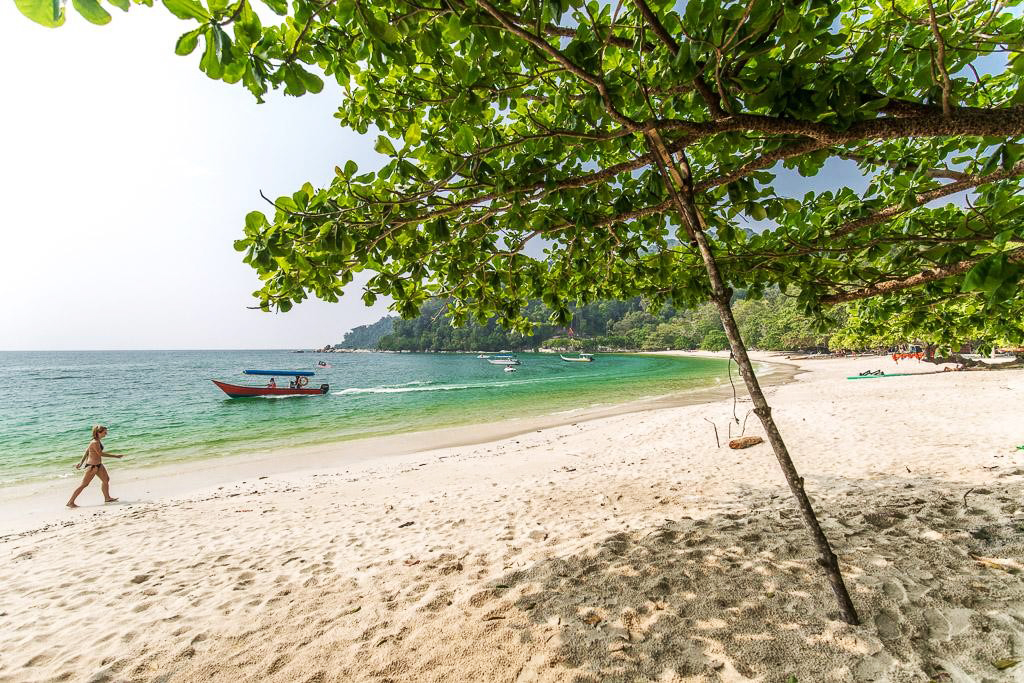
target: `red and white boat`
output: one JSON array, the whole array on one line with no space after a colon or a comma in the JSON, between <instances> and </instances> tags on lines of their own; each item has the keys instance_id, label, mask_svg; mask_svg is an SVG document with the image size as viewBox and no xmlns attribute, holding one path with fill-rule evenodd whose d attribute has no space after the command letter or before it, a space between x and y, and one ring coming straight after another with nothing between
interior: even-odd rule
<instances>
[{"instance_id":1,"label":"red and white boat","mask_svg":"<svg viewBox=\"0 0 1024 683\"><path fill-rule=\"evenodd\" d=\"M330 385L325 383L316 388L308 387L309 379L316 373L309 371L265 370L244 370L243 374L249 375L268 376L272 378L274 386L266 385L261 386L245 385L238 385L216 380L210 380L231 398L236 398L262 396L321 395L327 394ZM277 377L286 378L294 378L289 380L291 386L276 386Z\"/></svg>"}]
</instances>

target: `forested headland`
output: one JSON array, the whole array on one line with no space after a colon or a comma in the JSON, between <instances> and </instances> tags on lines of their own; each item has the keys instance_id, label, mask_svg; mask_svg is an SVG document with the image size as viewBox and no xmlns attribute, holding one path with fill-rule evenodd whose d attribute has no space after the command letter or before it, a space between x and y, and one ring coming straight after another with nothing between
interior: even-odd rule
<instances>
[{"instance_id":1,"label":"forested headland","mask_svg":"<svg viewBox=\"0 0 1024 683\"><path fill-rule=\"evenodd\" d=\"M550 311L539 301L530 302L526 314L534 324L533 334L525 335L504 329L494 317L483 323L471 320L456 328L445 314L446 301L435 298L425 303L418 316L405 320L388 316L371 325L355 327L338 346L347 349L375 349L393 351L475 351L528 350L542 347L590 351L687 349L720 350L728 348L728 342L714 305L707 304L691 309L677 309L668 305L657 312L647 310L642 299L638 297L623 301L601 301L577 307L568 326L555 325L550 322ZM846 318L841 313L820 321L801 313L795 300L774 290L755 300L739 293L734 303L737 320L745 338L752 347L777 350L794 350L825 347Z\"/></svg>"},{"instance_id":2,"label":"forested headland","mask_svg":"<svg viewBox=\"0 0 1024 683\"><path fill-rule=\"evenodd\" d=\"M382 337L391 333L396 320L396 316L384 316L375 323L355 327L346 334L343 341L335 346L338 348L351 349L376 349Z\"/></svg>"}]
</instances>

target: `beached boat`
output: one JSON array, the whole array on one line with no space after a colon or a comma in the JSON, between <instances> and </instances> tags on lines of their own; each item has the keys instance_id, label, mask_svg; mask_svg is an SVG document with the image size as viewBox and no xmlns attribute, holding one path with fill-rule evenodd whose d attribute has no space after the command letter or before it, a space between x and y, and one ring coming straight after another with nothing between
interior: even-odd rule
<instances>
[{"instance_id":1,"label":"beached boat","mask_svg":"<svg viewBox=\"0 0 1024 683\"><path fill-rule=\"evenodd\" d=\"M288 380L291 386L276 386L276 379L273 379L274 386L267 386L237 385L216 380L211 380L214 384L232 398L263 396L320 395L326 394L329 389L329 384L322 384L318 387L308 387L309 378L316 374L311 371L279 370L243 370L243 374L250 375L289 378L294 378Z\"/></svg>"},{"instance_id":2,"label":"beached boat","mask_svg":"<svg viewBox=\"0 0 1024 683\"><path fill-rule=\"evenodd\" d=\"M568 362L593 362L594 358L592 354L581 353L578 357L569 357L562 355L560 355L561 360Z\"/></svg>"}]
</instances>

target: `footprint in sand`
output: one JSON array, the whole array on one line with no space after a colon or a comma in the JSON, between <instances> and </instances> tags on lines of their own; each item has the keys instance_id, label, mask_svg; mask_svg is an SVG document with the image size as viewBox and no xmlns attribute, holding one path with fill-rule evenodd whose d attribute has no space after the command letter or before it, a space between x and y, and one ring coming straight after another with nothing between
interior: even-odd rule
<instances>
[{"instance_id":1,"label":"footprint in sand","mask_svg":"<svg viewBox=\"0 0 1024 683\"><path fill-rule=\"evenodd\" d=\"M976 613L970 609L951 609L942 611L933 608L924 611L924 618L934 638L948 641L963 634L971 628L971 616Z\"/></svg>"},{"instance_id":2,"label":"footprint in sand","mask_svg":"<svg viewBox=\"0 0 1024 683\"><path fill-rule=\"evenodd\" d=\"M889 597L900 603L906 603L908 599L906 591L902 584L894 580L887 580L883 583L882 588L883 592Z\"/></svg>"},{"instance_id":3,"label":"footprint in sand","mask_svg":"<svg viewBox=\"0 0 1024 683\"><path fill-rule=\"evenodd\" d=\"M942 612L933 608L925 609L923 616L929 630L930 637L939 640L949 640L952 633L951 623Z\"/></svg>"},{"instance_id":4,"label":"footprint in sand","mask_svg":"<svg viewBox=\"0 0 1024 683\"><path fill-rule=\"evenodd\" d=\"M34 656L26 662L23 666L27 668L30 667L34 667L43 665L51 659L51 656L47 653L42 653Z\"/></svg>"},{"instance_id":5,"label":"footprint in sand","mask_svg":"<svg viewBox=\"0 0 1024 683\"><path fill-rule=\"evenodd\" d=\"M882 610L875 616L874 621L879 638L885 641L897 639L900 635L900 630L897 618L890 611Z\"/></svg>"}]
</instances>

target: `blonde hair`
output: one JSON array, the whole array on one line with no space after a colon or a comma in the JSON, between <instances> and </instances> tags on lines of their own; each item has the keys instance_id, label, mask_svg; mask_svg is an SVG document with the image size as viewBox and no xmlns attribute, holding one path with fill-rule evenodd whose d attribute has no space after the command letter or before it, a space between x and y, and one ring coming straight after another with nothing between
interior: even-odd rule
<instances>
[{"instance_id":1,"label":"blonde hair","mask_svg":"<svg viewBox=\"0 0 1024 683\"><path fill-rule=\"evenodd\" d=\"M106 426L97 424L97 425L93 426L92 431L92 439L98 439L100 432L108 431Z\"/></svg>"}]
</instances>

